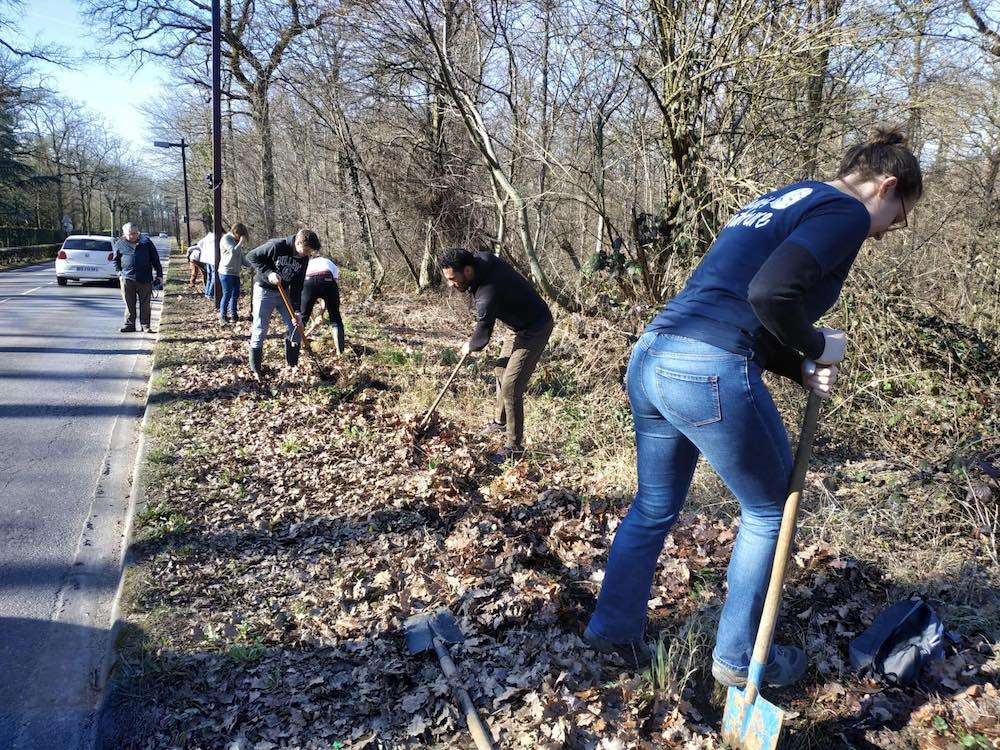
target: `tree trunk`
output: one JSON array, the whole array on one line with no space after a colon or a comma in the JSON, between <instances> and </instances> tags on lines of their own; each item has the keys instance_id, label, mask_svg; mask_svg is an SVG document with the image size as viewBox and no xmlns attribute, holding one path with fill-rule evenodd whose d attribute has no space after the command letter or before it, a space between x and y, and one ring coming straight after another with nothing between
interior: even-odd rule
<instances>
[{"instance_id":1,"label":"tree trunk","mask_svg":"<svg viewBox=\"0 0 1000 750\"><path fill-rule=\"evenodd\" d=\"M527 203L509 179L495 152L489 132L475 103L465 91L455 76L451 63L439 37L432 27L424 27L435 50L444 84L465 125L470 137L482 156L493 180L514 206L520 236L532 279L545 295L570 312L584 312L576 299L554 285L541 267L532 235Z\"/></svg>"},{"instance_id":2,"label":"tree trunk","mask_svg":"<svg viewBox=\"0 0 1000 750\"><path fill-rule=\"evenodd\" d=\"M357 168L349 151L345 149L341 154L348 173L351 189L355 204L355 209L359 224L363 251L368 264L371 287L368 298L373 298L377 295L385 277L385 268L378 256L372 234L370 217L365 202Z\"/></svg>"},{"instance_id":3,"label":"tree trunk","mask_svg":"<svg viewBox=\"0 0 1000 750\"><path fill-rule=\"evenodd\" d=\"M258 82L258 88L252 109L254 121L261 139L261 176L263 225L266 238L274 237L276 233L275 202L275 183L273 153L273 135L271 125L269 106L268 89L265 84Z\"/></svg>"},{"instance_id":4,"label":"tree trunk","mask_svg":"<svg viewBox=\"0 0 1000 750\"><path fill-rule=\"evenodd\" d=\"M347 246L347 219L345 213L344 202L338 199L336 210L336 221L339 240L342 251L346 256ZM344 164L345 160L342 154L338 153L334 163L334 179L340 196L346 195L347 191L347 185L344 172Z\"/></svg>"},{"instance_id":5,"label":"tree trunk","mask_svg":"<svg viewBox=\"0 0 1000 750\"><path fill-rule=\"evenodd\" d=\"M230 187L229 191L232 210L232 217L234 221L243 221L240 212L239 192L236 177L235 153L236 155L233 121L232 100L226 97L227 112L228 157L224 162L225 181Z\"/></svg>"},{"instance_id":6,"label":"tree trunk","mask_svg":"<svg viewBox=\"0 0 1000 750\"><path fill-rule=\"evenodd\" d=\"M440 282L441 275L436 263L435 252L436 245L433 219L429 217L425 220L425 237L424 248L420 266L420 272L419 287L421 291L433 286L437 286Z\"/></svg>"},{"instance_id":7,"label":"tree trunk","mask_svg":"<svg viewBox=\"0 0 1000 750\"><path fill-rule=\"evenodd\" d=\"M57 156L55 161L56 167L56 186L57 220L57 225L62 229L62 218L66 215L63 188L63 179L61 165Z\"/></svg>"},{"instance_id":8,"label":"tree trunk","mask_svg":"<svg viewBox=\"0 0 1000 750\"><path fill-rule=\"evenodd\" d=\"M405 252L388 215L380 200L376 187L369 171L362 162L361 155L356 146L347 121L342 113L338 113L343 144L349 153L349 163L356 174L363 173L370 191L371 197L383 220L384 225L398 253L403 260L418 290L420 289L420 275L413 263ZM360 192L360 183L358 188Z\"/></svg>"}]
</instances>

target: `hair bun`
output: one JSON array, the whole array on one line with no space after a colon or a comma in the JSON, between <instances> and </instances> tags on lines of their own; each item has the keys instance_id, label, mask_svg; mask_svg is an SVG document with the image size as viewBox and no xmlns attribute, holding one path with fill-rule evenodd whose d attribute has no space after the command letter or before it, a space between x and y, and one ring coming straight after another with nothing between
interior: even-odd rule
<instances>
[{"instance_id":1,"label":"hair bun","mask_svg":"<svg viewBox=\"0 0 1000 750\"><path fill-rule=\"evenodd\" d=\"M906 138L899 127L879 126L874 129L868 141L869 145L906 145Z\"/></svg>"}]
</instances>

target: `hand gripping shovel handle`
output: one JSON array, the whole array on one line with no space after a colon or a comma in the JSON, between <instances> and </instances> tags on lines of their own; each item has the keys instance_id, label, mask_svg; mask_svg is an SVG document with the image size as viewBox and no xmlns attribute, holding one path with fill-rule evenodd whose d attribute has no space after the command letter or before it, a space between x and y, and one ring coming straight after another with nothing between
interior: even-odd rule
<instances>
[{"instance_id":1,"label":"hand gripping shovel handle","mask_svg":"<svg viewBox=\"0 0 1000 750\"><path fill-rule=\"evenodd\" d=\"M329 376L320 363L317 355L312 351L304 327L296 323L295 328L300 332L302 339L302 345L305 350L310 356L322 379L328 380ZM277 287L287 311L292 321L296 321L296 312L292 306L290 301L284 288L283 282L279 279Z\"/></svg>"},{"instance_id":2,"label":"hand gripping shovel handle","mask_svg":"<svg viewBox=\"0 0 1000 750\"><path fill-rule=\"evenodd\" d=\"M795 534L799 504L803 490L815 432L821 400L815 393L810 392L797 447L787 500L785 504L766 597L756 638L743 700L747 705L752 704L757 695L769 655L781 599L786 568L793 539Z\"/></svg>"},{"instance_id":3,"label":"hand gripping shovel handle","mask_svg":"<svg viewBox=\"0 0 1000 750\"><path fill-rule=\"evenodd\" d=\"M444 674L455 687L455 691L461 705L469 731L476 745L479 750L496 750L490 731L483 723L476 710L466 689L462 687L458 677L456 666L452 660L448 651L441 639L436 634L433 638L433 644Z\"/></svg>"},{"instance_id":4,"label":"hand gripping shovel handle","mask_svg":"<svg viewBox=\"0 0 1000 750\"><path fill-rule=\"evenodd\" d=\"M434 414L440 402L458 373L460 369L470 354L464 353L460 359L444 386L420 424L419 429L424 429L430 421L431 416Z\"/></svg>"}]
</instances>

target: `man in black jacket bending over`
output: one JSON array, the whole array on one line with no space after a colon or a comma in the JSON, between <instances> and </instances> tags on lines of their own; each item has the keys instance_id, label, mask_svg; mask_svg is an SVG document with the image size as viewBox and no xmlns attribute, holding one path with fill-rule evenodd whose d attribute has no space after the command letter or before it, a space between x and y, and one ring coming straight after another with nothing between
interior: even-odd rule
<instances>
[{"instance_id":1,"label":"man in black jacket bending over","mask_svg":"<svg viewBox=\"0 0 1000 750\"><path fill-rule=\"evenodd\" d=\"M527 280L518 273L504 260L488 252L473 253L457 247L447 251L440 260L442 271L450 286L461 292L469 291L473 295L478 323L470 339L462 347L462 355L484 349L490 340L497 319L514 331L514 338L506 340L496 367L497 385L497 401L495 419L487 427L487 432L500 432L506 429L507 445L493 460L500 462L521 457L524 452L523 441L524 425L523 398L526 387L553 329L554 323L549 308Z\"/></svg>"},{"instance_id":2,"label":"man in black jacket bending over","mask_svg":"<svg viewBox=\"0 0 1000 750\"><path fill-rule=\"evenodd\" d=\"M285 322L288 332L285 342L286 362L293 367L297 364L299 352L299 332L301 328L301 318L297 312L293 320L281 299L278 287L280 281L289 297L293 310L298 310L310 255L310 251L320 251L320 242L314 231L303 229L293 236L273 239L247 253L246 260L255 270L253 294L253 321L251 331L249 358L252 371L257 379L262 378L263 345L266 339L271 315L276 308Z\"/></svg>"}]
</instances>

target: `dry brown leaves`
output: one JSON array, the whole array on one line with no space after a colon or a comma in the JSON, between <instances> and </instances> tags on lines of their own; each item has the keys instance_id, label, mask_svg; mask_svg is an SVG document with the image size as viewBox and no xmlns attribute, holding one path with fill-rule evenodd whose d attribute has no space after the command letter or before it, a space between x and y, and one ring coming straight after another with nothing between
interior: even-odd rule
<instances>
[{"instance_id":1,"label":"dry brown leaves","mask_svg":"<svg viewBox=\"0 0 1000 750\"><path fill-rule=\"evenodd\" d=\"M720 704L704 674L695 675L682 696L666 696L585 648L579 637L596 595L608 544L623 512L620 499L590 496L585 484L568 485L558 461L523 463L500 471L484 459L492 447L468 428L437 417L426 435L417 436L418 415L400 413L395 404L412 375L373 358L374 340L338 361L320 339L317 348L337 382L321 383L305 359L297 370L275 366L263 387L253 383L244 364L247 326L219 333L201 296L172 292L161 334L168 347L166 400L159 418L171 426L153 445L173 462L151 494L151 520L141 530L140 565L148 576L129 618L145 634L140 652L123 653L123 672L147 719L129 737L130 746L148 748L445 748L472 747L448 685L432 655L406 656L401 623L414 612L443 605L456 614L467 640L451 650L475 702L503 748L717 748ZM882 705L880 688L851 679L845 664L847 644L885 603L886 588L877 571L815 542L797 550L781 636L805 643L817 670L807 686L778 697L795 718L792 727L804 738L816 723L835 719L841 729L908 722L914 736L946 737L932 721L994 737L996 692L979 666L940 676L938 686L959 696L952 701ZM725 569L738 526L732 521L686 512L669 538L653 587L650 613L654 629L718 607L724 594ZM265 353L270 364L280 356L280 342L272 338ZM398 326L410 343L419 331ZM428 334L428 351L441 344ZM381 311L387 329L393 316Z\"/></svg>"}]
</instances>

